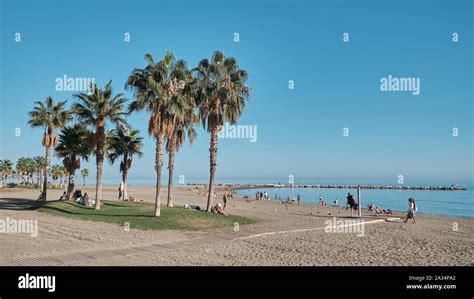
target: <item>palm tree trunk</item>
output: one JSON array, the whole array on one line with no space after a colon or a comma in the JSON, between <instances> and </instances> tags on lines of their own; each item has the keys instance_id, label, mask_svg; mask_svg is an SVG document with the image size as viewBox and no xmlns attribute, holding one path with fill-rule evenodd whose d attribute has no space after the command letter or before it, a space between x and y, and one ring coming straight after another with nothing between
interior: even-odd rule
<instances>
[{"instance_id":1,"label":"palm tree trunk","mask_svg":"<svg viewBox=\"0 0 474 299\"><path fill-rule=\"evenodd\" d=\"M158 217L160 216L160 190L161 176L163 161L163 147L164 135L163 133L159 133L156 137L156 147L155 164L155 168L157 175L156 182L155 203L155 216Z\"/></svg>"},{"instance_id":2,"label":"palm tree trunk","mask_svg":"<svg viewBox=\"0 0 474 299\"><path fill-rule=\"evenodd\" d=\"M173 145L170 149L169 154L168 168L169 172L168 177L168 190L167 207L173 207L173 204L171 192L171 188L173 184L173 179L174 163L175 153Z\"/></svg>"},{"instance_id":3,"label":"palm tree trunk","mask_svg":"<svg viewBox=\"0 0 474 299\"><path fill-rule=\"evenodd\" d=\"M124 174L123 175L123 185L124 183L123 190L123 195L122 200L128 199L127 182L127 178L128 170L125 170Z\"/></svg>"},{"instance_id":4,"label":"palm tree trunk","mask_svg":"<svg viewBox=\"0 0 474 299\"><path fill-rule=\"evenodd\" d=\"M85 188L86 181L85 180L85 176L83 176L83 188Z\"/></svg>"},{"instance_id":5,"label":"palm tree trunk","mask_svg":"<svg viewBox=\"0 0 474 299\"><path fill-rule=\"evenodd\" d=\"M124 200L128 198L127 189L127 184L128 166L128 156L126 152L124 155L123 165L122 177L123 189L122 200Z\"/></svg>"},{"instance_id":6,"label":"palm tree trunk","mask_svg":"<svg viewBox=\"0 0 474 299\"><path fill-rule=\"evenodd\" d=\"M210 212L213 204L214 194L215 173L217 164L217 150L218 146L217 145L219 128L217 125L216 127L212 129L211 135L210 148L210 175L209 190L207 206L206 211Z\"/></svg>"},{"instance_id":7,"label":"palm tree trunk","mask_svg":"<svg viewBox=\"0 0 474 299\"><path fill-rule=\"evenodd\" d=\"M40 169L39 176L39 188L42 189L43 187L43 176L41 171Z\"/></svg>"},{"instance_id":8,"label":"palm tree trunk","mask_svg":"<svg viewBox=\"0 0 474 299\"><path fill-rule=\"evenodd\" d=\"M96 197L95 210L100 210L100 202L102 198L102 176L103 160L103 156L102 149L97 149L96 158Z\"/></svg>"},{"instance_id":9,"label":"palm tree trunk","mask_svg":"<svg viewBox=\"0 0 474 299\"><path fill-rule=\"evenodd\" d=\"M67 188L67 192L66 196L67 200L71 200L71 196L73 192L75 185L75 169L72 169L70 172L70 174L68 180Z\"/></svg>"},{"instance_id":10,"label":"palm tree trunk","mask_svg":"<svg viewBox=\"0 0 474 299\"><path fill-rule=\"evenodd\" d=\"M50 146L46 146L45 163L44 167L43 182L42 199L40 200L45 201L46 201L47 197L47 186L48 174L50 162Z\"/></svg>"},{"instance_id":11,"label":"palm tree trunk","mask_svg":"<svg viewBox=\"0 0 474 299\"><path fill-rule=\"evenodd\" d=\"M95 210L100 210L100 202L102 198L102 182L103 162L104 158L105 138L105 128L102 126L98 126L96 133L98 137L97 139L96 160L96 174L97 172L96 179L96 197Z\"/></svg>"}]
</instances>

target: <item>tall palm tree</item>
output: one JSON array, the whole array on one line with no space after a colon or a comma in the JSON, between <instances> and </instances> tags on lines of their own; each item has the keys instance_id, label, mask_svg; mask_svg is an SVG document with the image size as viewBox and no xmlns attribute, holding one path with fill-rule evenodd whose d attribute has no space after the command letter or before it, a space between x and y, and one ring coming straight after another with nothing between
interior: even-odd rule
<instances>
[{"instance_id":1,"label":"tall palm tree","mask_svg":"<svg viewBox=\"0 0 474 299\"><path fill-rule=\"evenodd\" d=\"M76 124L77 125L65 127L60 131L58 145L56 148L56 154L58 157L63 159L63 165L69 176L67 186L67 199L70 200L75 186L75 176L76 170L80 168L80 159L87 161L91 151L87 143L88 130L82 125Z\"/></svg>"},{"instance_id":2,"label":"tall palm tree","mask_svg":"<svg viewBox=\"0 0 474 299\"><path fill-rule=\"evenodd\" d=\"M79 100L73 107L74 111L80 121L84 124L93 128L93 133L89 134L88 142L92 148L95 148L96 164L96 198L95 209L99 211L102 197L102 178L103 164L106 145L107 127L107 123L111 123L115 125L126 125L124 107L126 100L121 92L113 97L112 85L112 81L109 81L103 89L98 88L95 83L92 85L93 94L80 93L73 96Z\"/></svg>"},{"instance_id":3,"label":"tall palm tree","mask_svg":"<svg viewBox=\"0 0 474 299\"><path fill-rule=\"evenodd\" d=\"M45 157L41 156L34 156L33 159L35 166L35 172L37 179L36 185L35 188L41 187L42 185L42 170L44 166L45 162Z\"/></svg>"},{"instance_id":4,"label":"tall palm tree","mask_svg":"<svg viewBox=\"0 0 474 299\"><path fill-rule=\"evenodd\" d=\"M10 160L6 159L4 160L0 160L0 174L2 177L3 182L5 182L5 184L9 176L13 176L13 162Z\"/></svg>"},{"instance_id":5,"label":"tall palm tree","mask_svg":"<svg viewBox=\"0 0 474 299\"><path fill-rule=\"evenodd\" d=\"M128 172L131 167L133 158L134 156L141 157L143 156L142 148L143 146L143 138L139 136L139 131L126 127L119 126L111 132L111 136L108 140L107 150L109 162L113 164L118 158L122 157L122 160L120 164L120 172L122 173L123 195L122 200L128 198L127 189L127 176Z\"/></svg>"},{"instance_id":6,"label":"tall palm tree","mask_svg":"<svg viewBox=\"0 0 474 299\"><path fill-rule=\"evenodd\" d=\"M43 188L41 196L42 201L46 201L47 195L47 182L50 162L51 158L50 153L51 147L55 147L57 144L57 138L55 135L55 130L64 127L71 118L70 110L67 110L65 106L67 101L63 101L55 104L53 98L49 97L44 102L37 101L33 110L29 112L30 118L28 122L31 127L42 127L45 131L43 135L42 143L46 150L43 176Z\"/></svg>"},{"instance_id":7,"label":"tall palm tree","mask_svg":"<svg viewBox=\"0 0 474 299\"><path fill-rule=\"evenodd\" d=\"M163 146L165 138L172 126L172 117L173 113L170 109L170 104L172 97L179 91L180 83L175 76L175 69L177 64L174 55L170 51L156 64L150 54L145 55L148 65L143 69L134 69L128 79L126 84L126 88L131 88L134 92L135 100L129 105L129 112L145 110L150 113L148 125L148 134L154 136L156 141L155 148L155 168L156 174L155 207L155 216L160 216L160 189L163 159Z\"/></svg>"},{"instance_id":8,"label":"tall palm tree","mask_svg":"<svg viewBox=\"0 0 474 299\"><path fill-rule=\"evenodd\" d=\"M245 100L248 100L250 96L250 89L245 83L249 74L245 70L241 70L235 59L230 57L226 57L222 52L217 51L213 53L211 61L204 59L200 61L198 67L192 70L197 79L197 101L199 117L203 125L211 133L210 146L210 175L207 211L211 210L214 194L215 173L217 164L218 134L225 122L235 124L245 108Z\"/></svg>"},{"instance_id":9,"label":"tall palm tree","mask_svg":"<svg viewBox=\"0 0 474 299\"><path fill-rule=\"evenodd\" d=\"M194 79L188 69L185 61L178 60L174 72L174 77L183 84L172 97L170 104L171 111L173 112L171 120L171 127L166 137L167 140L165 148L168 153L168 188L167 207L173 207L172 194L173 177L175 157L175 153L180 149L184 142L186 134L188 135L189 142L193 143L196 137L196 132L193 125L199 122L195 113L195 98Z\"/></svg>"},{"instance_id":10,"label":"tall palm tree","mask_svg":"<svg viewBox=\"0 0 474 299\"><path fill-rule=\"evenodd\" d=\"M83 179L83 187L85 187L86 183L86 177L90 176L89 175L89 170L86 168L85 168L81 170L81 175Z\"/></svg>"}]
</instances>

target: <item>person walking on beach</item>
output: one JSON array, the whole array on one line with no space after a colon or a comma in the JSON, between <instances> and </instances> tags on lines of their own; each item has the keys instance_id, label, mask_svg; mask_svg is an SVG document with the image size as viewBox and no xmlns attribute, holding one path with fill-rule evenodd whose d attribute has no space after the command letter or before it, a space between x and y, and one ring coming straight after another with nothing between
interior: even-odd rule
<instances>
[{"instance_id":1,"label":"person walking on beach","mask_svg":"<svg viewBox=\"0 0 474 299\"><path fill-rule=\"evenodd\" d=\"M297 204L299 205L300 204L300 200L301 198L299 194L297 196Z\"/></svg>"},{"instance_id":2,"label":"person walking on beach","mask_svg":"<svg viewBox=\"0 0 474 299\"><path fill-rule=\"evenodd\" d=\"M408 219L413 219L413 223L416 223L416 214L417 208L416 204L415 199L414 199L410 197L408 200L409 210L408 208L406 220L403 222L407 223Z\"/></svg>"},{"instance_id":3,"label":"person walking on beach","mask_svg":"<svg viewBox=\"0 0 474 299\"><path fill-rule=\"evenodd\" d=\"M225 193L224 191L223 200L224 204L223 206L223 210L225 211L227 204L227 200L229 199L229 195L227 191Z\"/></svg>"},{"instance_id":4,"label":"person walking on beach","mask_svg":"<svg viewBox=\"0 0 474 299\"><path fill-rule=\"evenodd\" d=\"M122 182L119 187L118 190L118 200L122 199L123 201L123 182Z\"/></svg>"},{"instance_id":5,"label":"person walking on beach","mask_svg":"<svg viewBox=\"0 0 474 299\"><path fill-rule=\"evenodd\" d=\"M337 196L334 202L334 207L339 207L339 202Z\"/></svg>"},{"instance_id":6,"label":"person walking on beach","mask_svg":"<svg viewBox=\"0 0 474 299\"><path fill-rule=\"evenodd\" d=\"M320 194L319 201L319 205L323 205L321 206L325 205L324 202L324 200L322 196Z\"/></svg>"},{"instance_id":7,"label":"person walking on beach","mask_svg":"<svg viewBox=\"0 0 474 299\"><path fill-rule=\"evenodd\" d=\"M349 210L350 208L351 213L351 217L353 216L354 210L355 210L357 209L357 205L356 205L354 197L349 192L347 198L347 203Z\"/></svg>"}]
</instances>

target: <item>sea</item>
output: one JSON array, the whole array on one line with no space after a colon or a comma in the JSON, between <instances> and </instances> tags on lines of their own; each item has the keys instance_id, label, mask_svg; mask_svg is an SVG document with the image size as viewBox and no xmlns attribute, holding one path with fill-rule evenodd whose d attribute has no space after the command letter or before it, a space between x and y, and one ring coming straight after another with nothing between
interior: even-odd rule
<instances>
[{"instance_id":1,"label":"sea","mask_svg":"<svg viewBox=\"0 0 474 299\"><path fill-rule=\"evenodd\" d=\"M365 189L361 190L362 207L366 207L370 202L381 209L390 209L396 211L406 211L408 207L408 198L413 197L416 201L419 214L430 214L459 217L474 218L474 181L454 181L435 179L428 180L404 180L403 186L457 186L466 188L466 190L450 191L416 190L391 190L387 189L381 190ZM243 189L235 191L237 195L254 197L257 191L266 191L272 200L275 200L275 196L284 200L300 195L302 203L309 204L318 204L320 195L328 205L332 205L337 197L340 205L345 205L348 191L357 199L357 189L294 188L264 188L260 189ZM397 180L359 179L307 179L299 181L295 180L293 184L318 184L325 185L333 184L356 185L398 185ZM287 184L288 180L276 179L216 179L216 184ZM129 178L128 185L154 185L155 178ZM208 178L189 178L181 184L198 183L208 184ZM116 184L121 181L117 178L112 180L104 180L104 185ZM174 181L176 185L180 185L180 181L178 177ZM161 183L165 185L168 179L164 178Z\"/></svg>"}]
</instances>

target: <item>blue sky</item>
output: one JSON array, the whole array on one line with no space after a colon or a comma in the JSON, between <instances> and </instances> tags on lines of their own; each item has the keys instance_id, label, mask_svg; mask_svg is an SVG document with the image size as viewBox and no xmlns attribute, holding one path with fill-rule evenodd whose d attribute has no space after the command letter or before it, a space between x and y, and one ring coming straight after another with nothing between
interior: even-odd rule
<instances>
[{"instance_id":1,"label":"blue sky","mask_svg":"<svg viewBox=\"0 0 474 299\"><path fill-rule=\"evenodd\" d=\"M399 173L408 179L443 178L450 183L457 180L473 180L473 118L472 1L229 1L21 1L1 0L1 99L0 159L16 160L21 156L43 155L40 129L30 129L26 123L34 102L50 95L55 99L73 102L72 93L55 91L55 80L59 77L94 77L100 86L112 79L115 92L123 92L131 99L131 93L124 91L124 83L133 68L145 66L144 55L149 52L157 59L170 49L178 59L186 59L191 67L217 50L236 58L241 67L249 72L248 84L253 94L238 124L258 126L258 140L254 143L240 139L220 139L219 145L217 177L222 178L273 178L284 181L292 174L297 178L384 178L396 180ZM197 140L192 146L186 145L177 155L175 174L193 178L207 178L209 171L209 134L200 127ZM380 92L380 78L390 75L401 77L419 77L421 82L421 95L415 96L407 92ZM144 158L134 161L131 177L153 177L154 140L145 137ZM129 117L129 122L146 136L147 117L143 112ZM105 174L111 177L118 176L118 165L106 165ZM349 33L350 43L342 43L343 32ZM459 42L452 43L452 32L459 33ZM288 80L296 82L294 90L288 90ZM126 31L132 36L129 43L123 42ZM452 127L459 128L459 136L452 137ZM14 39L17 32L21 33L21 43L16 43ZM343 137L343 127L349 128L349 137ZM16 127L21 128L21 137L14 136ZM234 42L235 32L240 33L240 42ZM84 166L94 170L93 162Z\"/></svg>"}]
</instances>

